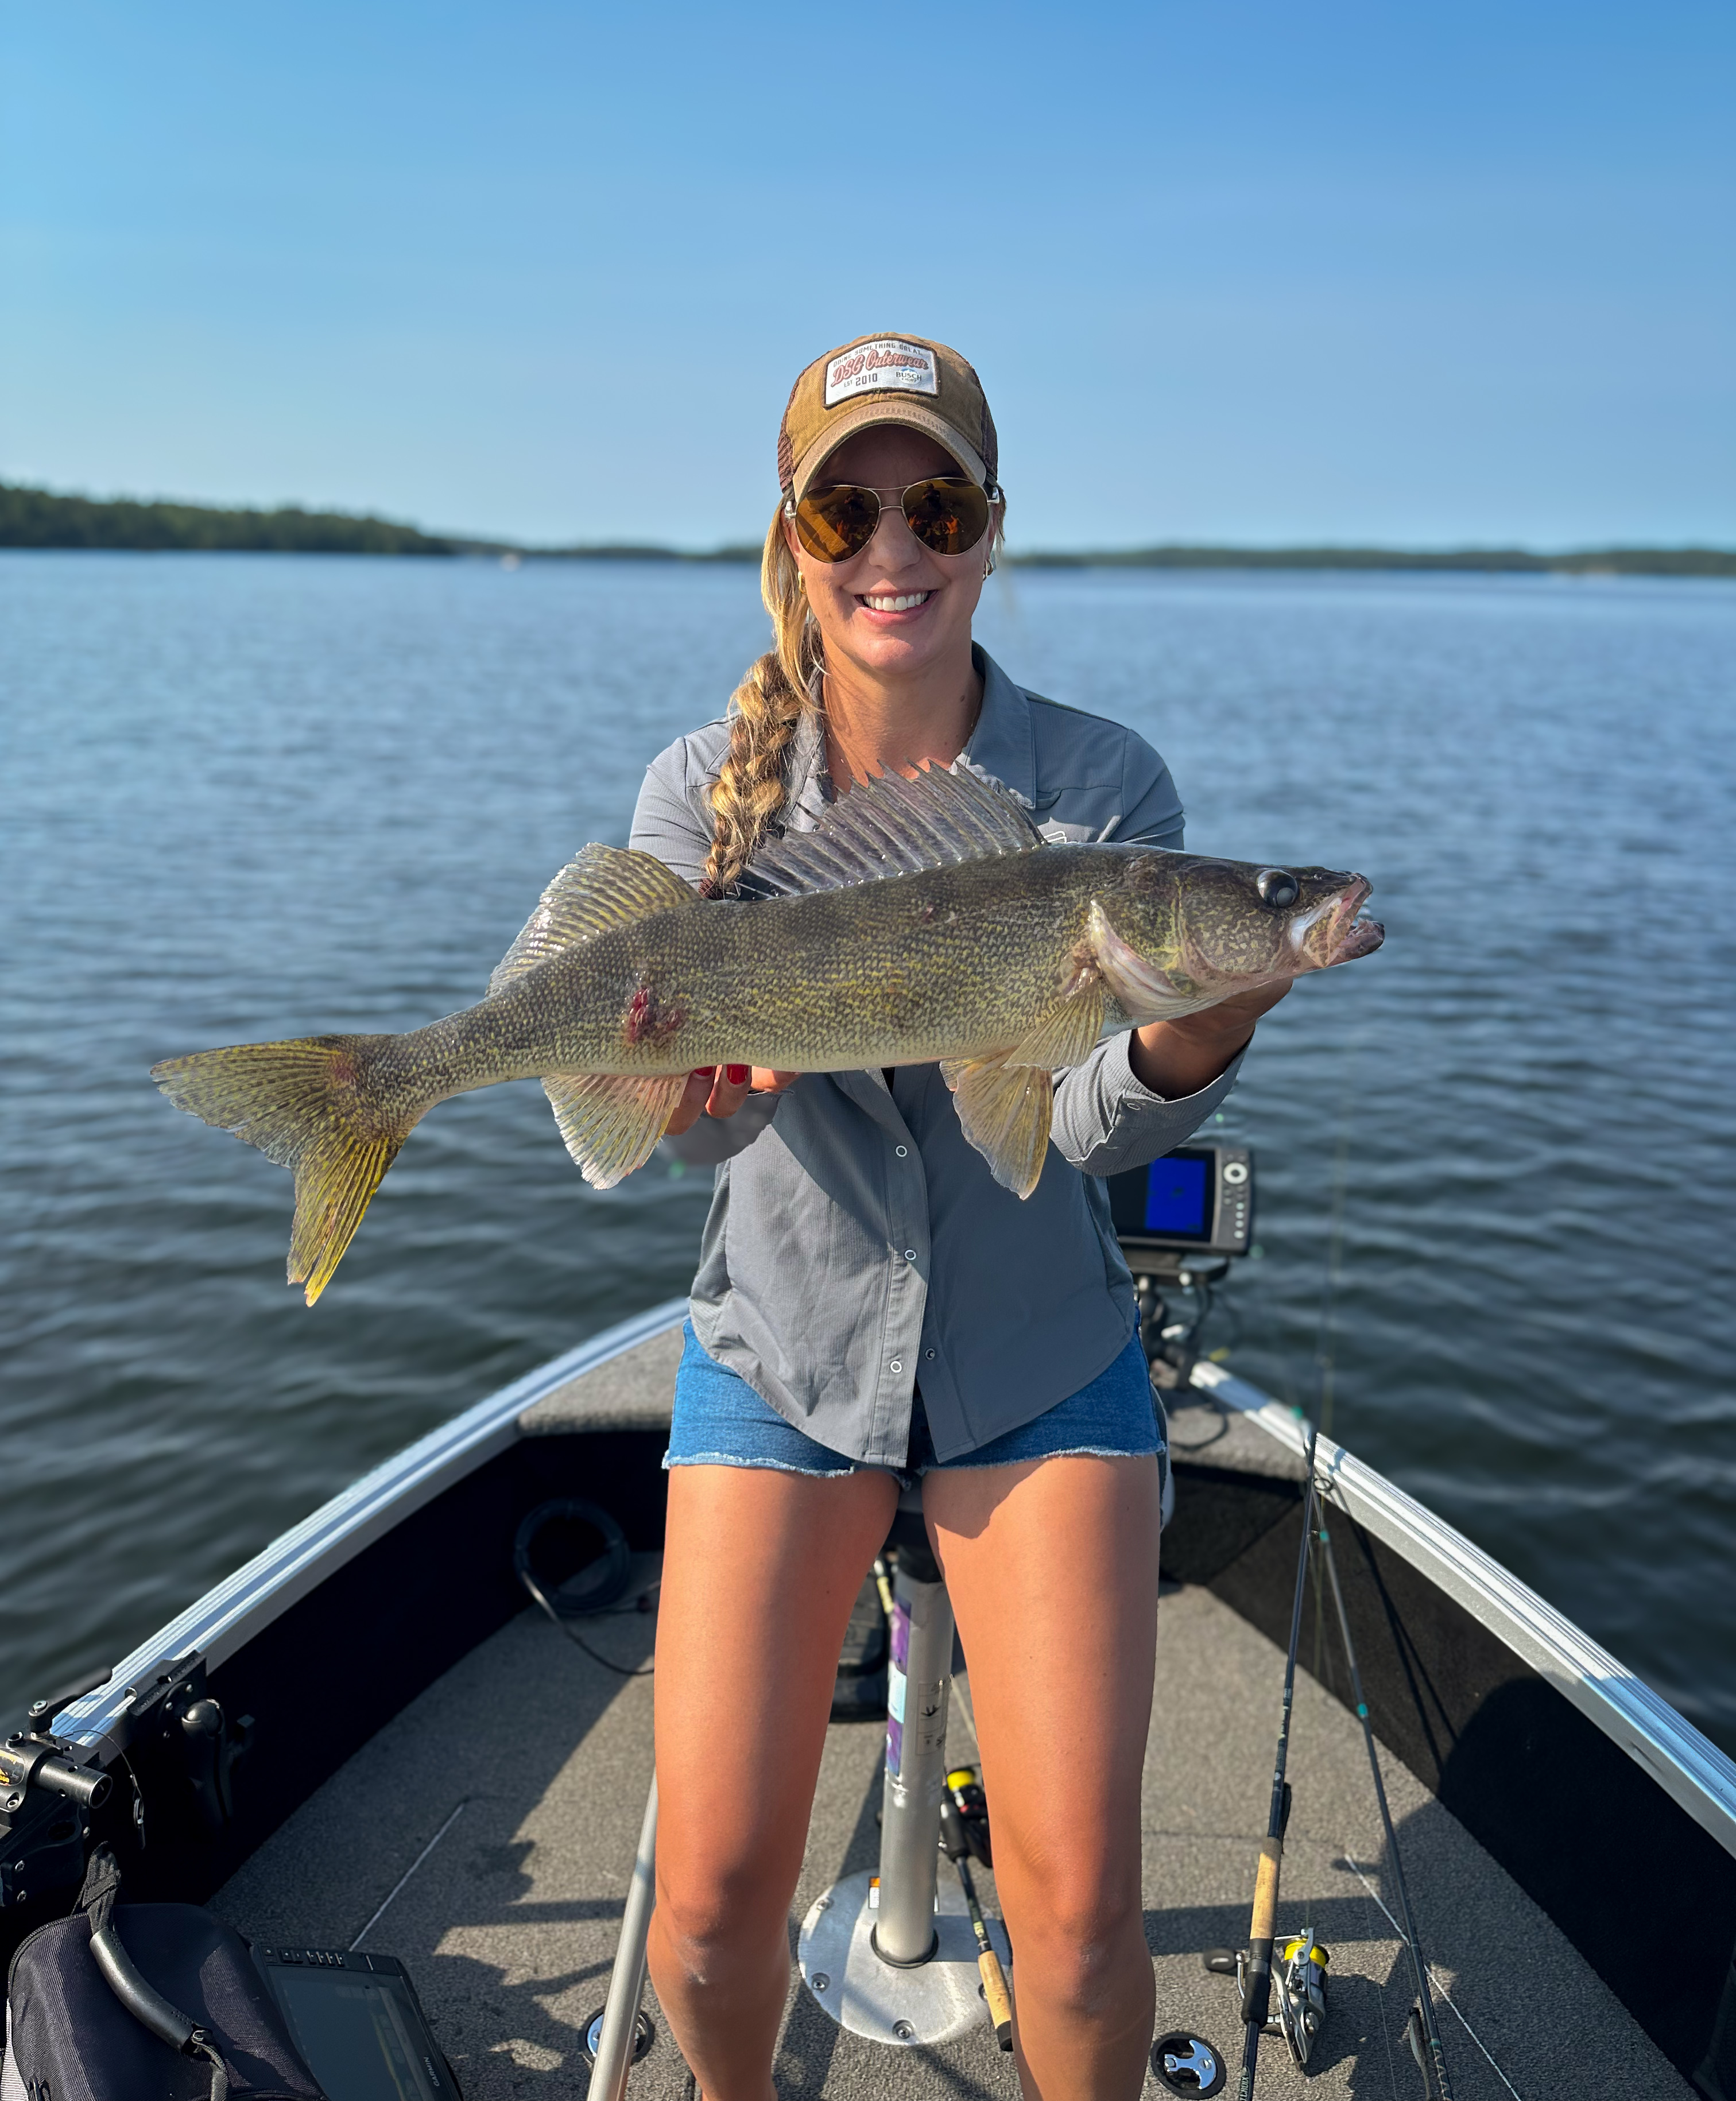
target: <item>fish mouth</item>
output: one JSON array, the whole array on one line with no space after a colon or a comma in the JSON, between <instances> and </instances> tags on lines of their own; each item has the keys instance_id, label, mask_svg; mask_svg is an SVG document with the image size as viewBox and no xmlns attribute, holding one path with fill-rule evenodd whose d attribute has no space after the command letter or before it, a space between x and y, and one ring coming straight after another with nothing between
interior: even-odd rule
<instances>
[{"instance_id":1,"label":"fish mouth","mask_svg":"<svg viewBox=\"0 0 1736 2101\"><path fill-rule=\"evenodd\" d=\"M1365 956L1379 949L1385 938L1384 924L1363 914L1363 908L1371 893L1372 885L1362 875L1353 875L1335 902L1324 931L1322 967L1330 967Z\"/></svg>"},{"instance_id":2,"label":"fish mouth","mask_svg":"<svg viewBox=\"0 0 1736 2101\"><path fill-rule=\"evenodd\" d=\"M1384 927L1377 921L1360 915L1373 887L1366 878L1355 874L1345 876L1342 891L1291 919L1289 938L1298 956L1298 971L1328 968L1373 952L1384 940Z\"/></svg>"}]
</instances>

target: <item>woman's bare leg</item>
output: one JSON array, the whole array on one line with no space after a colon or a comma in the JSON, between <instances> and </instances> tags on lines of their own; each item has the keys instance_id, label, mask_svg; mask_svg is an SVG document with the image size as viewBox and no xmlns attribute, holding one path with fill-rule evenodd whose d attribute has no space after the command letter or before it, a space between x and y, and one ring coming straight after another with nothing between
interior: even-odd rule
<instances>
[{"instance_id":1,"label":"woman's bare leg","mask_svg":"<svg viewBox=\"0 0 1736 2101\"><path fill-rule=\"evenodd\" d=\"M966 1650L994 1834L996 1886L1015 1953L1017 2058L1026 2101L1131 2101L1140 2093L1153 2030L1154 1979L1142 1926L1140 1785L1154 1684L1158 1572L1159 1480L1155 1458L1060 1457L1016 1466L931 1471L923 1479L924 1510Z\"/></svg>"},{"instance_id":2,"label":"woman's bare leg","mask_svg":"<svg viewBox=\"0 0 1736 2101\"><path fill-rule=\"evenodd\" d=\"M656 1993L706 2101L771 2101L771 2065L790 1979L787 1917L801 1864L844 1633L864 1575L884 1539L897 1501L891 1475L867 1471L830 1480L758 1468L685 1465L671 1470L657 1648L656 1755L660 1798L656 1902L648 1952Z\"/></svg>"}]
</instances>

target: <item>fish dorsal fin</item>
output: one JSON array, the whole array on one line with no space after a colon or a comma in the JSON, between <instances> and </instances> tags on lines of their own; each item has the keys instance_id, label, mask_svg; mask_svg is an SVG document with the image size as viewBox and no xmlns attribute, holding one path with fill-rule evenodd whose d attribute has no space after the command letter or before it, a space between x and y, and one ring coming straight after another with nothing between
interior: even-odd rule
<instances>
[{"instance_id":1,"label":"fish dorsal fin","mask_svg":"<svg viewBox=\"0 0 1736 2101\"><path fill-rule=\"evenodd\" d=\"M912 780L891 770L861 781L826 808L813 831L788 833L761 849L746 871L756 886L784 895L845 887L991 856L1031 851L1046 843L1023 807L1008 790L981 776L928 765Z\"/></svg>"},{"instance_id":2,"label":"fish dorsal fin","mask_svg":"<svg viewBox=\"0 0 1736 2101\"><path fill-rule=\"evenodd\" d=\"M587 844L547 886L537 907L492 975L487 989L490 996L562 951L594 938L598 934L662 911L700 902L694 891L662 861L641 851L595 843Z\"/></svg>"}]
</instances>

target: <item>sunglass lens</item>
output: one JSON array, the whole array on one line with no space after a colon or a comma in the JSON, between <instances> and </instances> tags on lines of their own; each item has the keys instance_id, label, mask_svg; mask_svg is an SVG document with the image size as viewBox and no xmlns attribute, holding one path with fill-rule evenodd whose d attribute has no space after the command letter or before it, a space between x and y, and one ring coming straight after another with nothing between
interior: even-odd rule
<instances>
[{"instance_id":1,"label":"sunglass lens","mask_svg":"<svg viewBox=\"0 0 1736 2101\"><path fill-rule=\"evenodd\" d=\"M798 536L808 554L820 560L832 563L846 560L860 553L871 540L879 518L879 500L872 489L844 485L809 494L797 503L795 520Z\"/></svg>"},{"instance_id":2,"label":"sunglass lens","mask_svg":"<svg viewBox=\"0 0 1736 2101\"><path fill-rule=\"evenodd\" d=\"M911 485L904 493L904 511L912 533L923 545L937 554L954 555L967 551L981 540L989 524L990 504L985 491L972 481L950 478L932 480Z\"/></svg>"}]
</instances>

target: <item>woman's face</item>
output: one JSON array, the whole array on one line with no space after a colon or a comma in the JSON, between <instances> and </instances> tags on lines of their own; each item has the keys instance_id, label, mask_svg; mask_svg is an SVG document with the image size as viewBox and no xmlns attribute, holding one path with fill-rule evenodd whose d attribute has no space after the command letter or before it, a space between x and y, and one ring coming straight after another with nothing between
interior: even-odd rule
<instances>
[{"instance_id":1,"label":"woman's face","mask_svg":"<svg viewBox=\"0 0 1736 2101\"><path fill-rule=\"evenodd\" d=\"M958 555L937 555L915 540L897 502L898 493L911 483L936 476L959 477L963 470L938 444L906 427L888 426L868 430L848 440L829 457L812 485L815 489L844 484L874 488L881 498L882 511L874 537L860 555L834 564L816 560L802 548L791 520L785 520L785 531L832 665L845 659L866 677L901 679L945 666L950 658L968 666L971 624L989 558L995 519L976 545Z\"/></svg>"}]
</instances>

